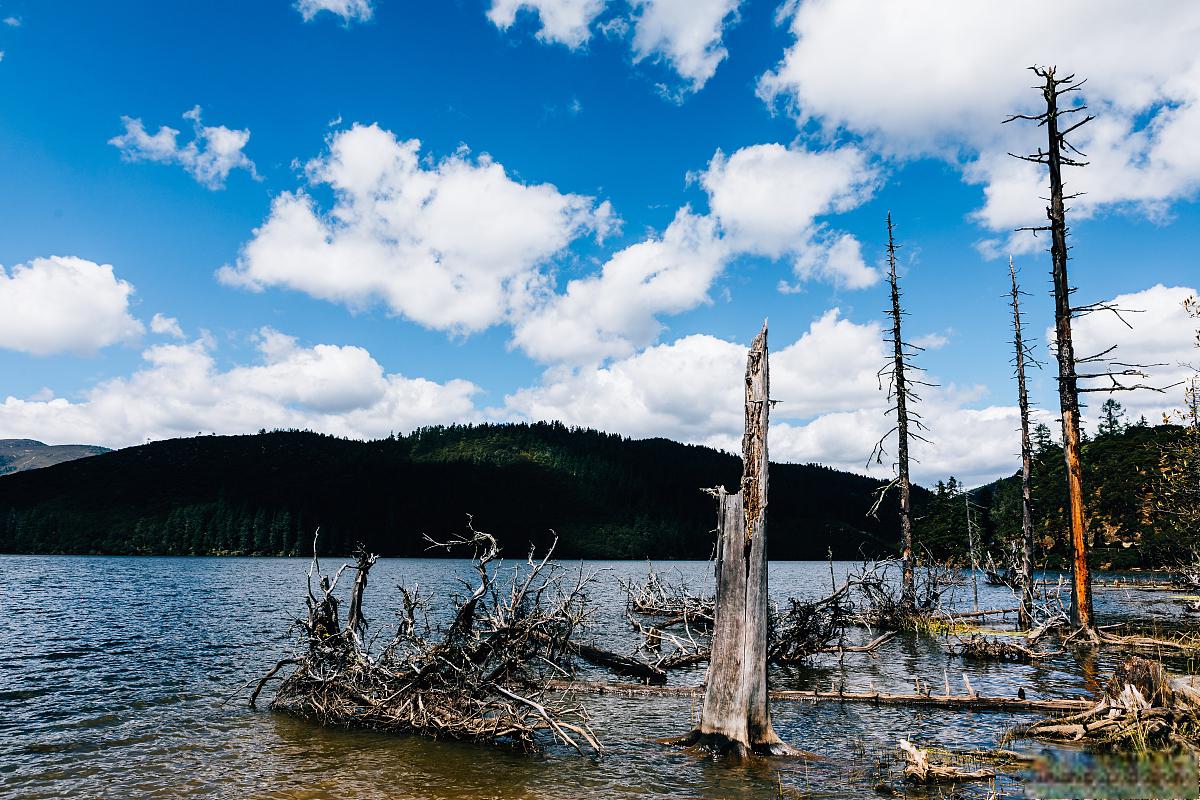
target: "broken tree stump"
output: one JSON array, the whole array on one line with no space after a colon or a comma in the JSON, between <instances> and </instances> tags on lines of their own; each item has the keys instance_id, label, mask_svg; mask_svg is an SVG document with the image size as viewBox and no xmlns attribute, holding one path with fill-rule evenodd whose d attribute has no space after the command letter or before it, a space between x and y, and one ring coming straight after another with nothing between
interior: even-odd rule
<instances>
[{"instance_id":1,"label":"broken tree stump","mask_svg":"<svg viewBox=\"0 0 1200 800\"><path fill-rule=\"evenodd\" d=\"M699 746L740 757L749 754L788 754L794 752L775 734L770 719L767 681L768 614L767 535L769 384L767 329L766 322L750 347L745 375L745 431L742 443L743 472L739 492L730 495L722 487L714 491L719 506L715 604L711 655L698 729L673 743Z\"/></svg>"}]
</instances>

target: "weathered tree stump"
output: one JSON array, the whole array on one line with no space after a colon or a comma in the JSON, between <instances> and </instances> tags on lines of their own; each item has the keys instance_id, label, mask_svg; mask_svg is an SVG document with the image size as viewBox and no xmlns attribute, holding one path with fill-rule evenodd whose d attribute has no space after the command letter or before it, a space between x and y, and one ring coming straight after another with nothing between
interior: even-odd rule
<instances>
[{"instance_id":1,"label":"weathered tree stump","mask_svg":"<svg viewBox=\"0 0 1200 800\"><path fill-rule=\"evenodd\" d=\"M745 376L745 432L742 443L743 471L740 490L733 495L720 488L715 491L719 507L715 605L711 655L698 729L674 743L696 745L731 755L794 753L775 733L771 724L767 683L768 602L767 547L768 463L767 430L770 413L767 329L766 323L750 347Z\"/></svg>"}]
</instances>

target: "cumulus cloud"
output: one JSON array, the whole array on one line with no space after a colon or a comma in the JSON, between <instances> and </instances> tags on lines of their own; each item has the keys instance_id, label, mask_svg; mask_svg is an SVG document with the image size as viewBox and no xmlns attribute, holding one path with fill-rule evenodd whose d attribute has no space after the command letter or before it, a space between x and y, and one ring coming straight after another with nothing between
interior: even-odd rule
<instances>
[{"instance_id":1,"label":"cumulus cloud","mask_svg":"<svg viewBox=\"0 0 1200 800\"><path fill-rule=\"evenodd\" d=\"M150 324L151 331L155 334L169 336L178 339L184 339L184 334L180 325L175 318L157 312L153 317Z\"/></svg>"},{"instance_id":2,"label":"cumulus cloud","mask_svg":"<svg viewBox=\"0 0 1200 800\"><path fill-rule=\"evenodd\" d=\"M540 361L596 362L612 356L625 355L655 339L662 328L657 315L682 312L706 301L710 285L723 268L727 252L711 217L698 216L688 208L681 209L661 237L652 237L617 252L603 266L598 274L570 281L562 294L552 294L515 322L513 343Z\"/></svg>"},{"instance_id":3,"label":"cumulus cloud","mask_svg":"<svg viewBox=\"0 0 1200 800\"><path fill-rule=\"evenodd\" d=\"M728 55L723 43L724 31L737 21L741 0L628 0L628 10L597 25L608 37L625 38L632 29L631 48L634 62L649 60L663 63L684 80L681 90L672 90L660 85L666 95L678 100L688 93L700 90L714 74L718 66ZM499 28L506 30L514 24L521 13L535 14L540 22L535 37L542 42L562 44L574 49L586 44L591 37L593 24L610 6L610 0L491 0L487 13L489 20Z\"/></svg>"},{"instance_id":4,"label":"cumulus cloud","mask_svg":"<svg viewBox=\"0 0 1200 800\"><path fill-rule=\"evenodd\" d=\"M563 194L550 184L525 184L512 179L501 165L485 155L475 159L464 150L435 163L420 160L418 140L401 141L376 125L357 125L332 135L327 155L309 162L306 170L311 183L333 189L334 206L325 213L307 191L285 192L274 199L268 219L242 249L237 262L219 270L220 281L256 290L281 285L356 308L382 301L390 311L431 328L469 334L501 322L546 281L544 268L574 240L591 232L603 237L615 225L610 206L580 195Z\"/></svg>"},{"instance_id":5,"label":"cumulus cloud","mask_svg":"<svg viewBox=\"0 0 1200 800\"><path fill-rule=\"evenodd\" d=\"M464 379L440 383L386 372L362 347L319 344L304 348L293 338L266 327L257 334L260 362L222 370L216 364L213 341L205 336L188 343L156 345L143 352L144 366L131 375L98 383L77 401L61 397L21 399L9 396L0 406L0 437L33 437L54 442L91 442L117 447L154 439L191 435L201 431L227 434L251 432L260 428L308 428L354 438L377 438L426 424L476 419L473 397L479 388Z\"/></svg>"},{"instance_id":6,"label":"cumulus cloud","mask_svg":"<svg viewBox=\"0 0 1200 800\"><path fill-rule=\"evenodd\" d=\"M1073 320L1073 339L1077 359L1099 353L1116 344L1117 349L1108 356L1116 361L1132 364L1155 365L1146 370L1149 379L1121 378L1124 384L1143 383L1160 388L1175 387L1164 393L1150 391L1118 392L1111 395L1127 409L1131 422L1144 413L1152 424L1161 421L1161 412L1181 406L1183 389L1178 385L1200 370L1200 349L1196 349L1196 333L1200 323L1185 312L1183 300L1197 296L1196 288L1158 284L1144 290L1119 295L1105 302L1136 313L1122 313L1129 326L1112 313L1100 311ZM1084 398L1090 405L1084 416L1091 425L1096 422L1101 404L1109 395L1105 393L1092 393ZM1109 384L1105 379L1082 381L1081 385L1100 387ZM1078 372L1099 372L1095 365L1079 365ZM1046 342L1054 342L1054 328L1046 328Z\"/></svg>"},{"instance_id":7,"label":"cumulus cloud","mask_svg":"<svg viewBox=\"0 0 1200 800\"><path fill-rule=\"evenodd\" d=\"M852 236L830 229L823 218L849 210L871 197L878 171L853 147L817 152L764 144L715 156L697 179L708 194L709 214L682 207L667 227L615 252L594 272L559 285L555 275L571 244L590 234L601 240L619 225L609 203L562 192L552 185L519 183L487 155L474 158L464 149L440 161L422 158L418 140L403 141L375 125L357 125L331 136L328 153L309 162L305 170L312 185L333 189L333 206L325 211L308 191L283 192L274 199L269 217L242 249L236 262L218 271L221 282L254 290L283 286L358 309L374 303L427 327L467 335L502 323L512 326L512 344L543 363L594 363L628 354L654 341L663 329L662 316L679 313L708 301L711 287L732 256L751 254L790 259L800 280L820 279L846 288L862 288L878 281L878 272L864 263L859 243Z\"/></svg>"},{"instance_id":8,"label":"cumulus cloud","mask_svg":"<svg viewBox=\"0 0 1200 800\"><path fill-rule=\"evenodd\" d=\"M1036 112L1040 95L1031 89L1030 64L1054 64L1089 79L1082 96L1098 119L1076 132L1073 142L1088 154L1089 168L1070 171L1071 190L1087 192L1073 204L1079 217L1115 206L1159 218L1174 199L1193 196L1200 187L1200 152L1193 143L1200 137L1200 52L1194 45L1200 26L1200 6L1183 0L1156 3L1153 13L1119 0L1067 0L1049 5L1030 0L980 6L936 0L881 5L865 0L807 0L787 5L785 17L795 38L777 67L760 78L759 93L767 101L788 108L801 124L815 123L831 134L845 130L865 138L870 146L897 157L938 156L963 165L966 179L984 186L985 201L976 218L985 227L1002 232L1043 219L1044 176L1036 167L1007 157L1006 153L1036 150L1041 132L1022 123L999 124L1011 112ZM1012 245L1029 248L1029 240L1017 238ZM1002 252L999 241L984 250Z\"/></svg>"},{"instance_id":9,"label":"cumulus cloud","mask_svg":"<svg viewBox=\"0 0 1200 800\"><path fill-rule=\"evenodd\" d=\"M632 47L635 61L650 59L665 61L686 82L688 91L699 91L714 74L718 66L728 55L722 43L724 30L737 19L737 11L741 0L631 0L634 11Z\"/></svg>"},{"instance_id":10,"label":"cumulus cloud","mask_svg":"<svg viewBox=\"0 0 1200 800\"><path fill-rule=\"evenodd\" d=\"M829 231L818 218L849 211L869 199L880 182L879 171L861 150L850 146L819 151L776 144L761 144L740 149L727 158L719 149L698 179L708 195L711 212L718 218L730 246L735 250L777 258L789 254L794 260L795 275L802 280L821 279L853 290L870 286L879 281L879 272L864 263L860 244L852 235Z\"/></svg>"},{"instance_id":11,"label":"cumulus cloud","mask_svg":"<svg viewBox=\"0 0 1200 800\"><path fill-rule=\"evenodd\" d=\"M514 24L520 11L537 15L540 25L535 35L540 41L560 43L572 49L582 46L591 37L591 24L604 10L608 0L492 0L487 13L488 19L499 28L506 30Z\"/></svg>"},{"instance_id":12,"label":"cumulus cloud","mask_svg":"<svg viewBox=\"0 0 1200 800\"><path fill-rule=\"evenodd\" d=\"M200 107L196 106L182 116L193 122L194 138L182 146L177 141L180 131L163 125L154 135L147 132L141 119L122 116L125 133L110 139L108 143L118 148L128 161L145 161L180 165L200 183L211 190L222 189L228 176L233 169L244 169L257 180L258 176L254 164L243 151L250 138L249 130L234 130L221 126L206 126L202 124Z\"/></svg>"},{"instance_id":13,"label":"cumulus cloud","mask_svg":"<svg viewBox=\"0 0 1200 800\"><path fill-rule=\"evenodd\" d=\"M64 352L93 353L99 349L138 336L143 330L142 324L130 315L129 308L134 286L117 278L111 265L101 265L81 258L52 256L13 266L10 274L0 265L0 347L35 355L46 355Z\"/></svg>"},{"instance_id":14,"label":"cumulus cloud","mask_svg":"<svg viewBox=\"0 0 1200 800\"><path fill-rule=\"evenodd\" d=\"M301 14L305 22L309 22L322 12L328 12L341 18L347 24L354 21L365 22L372 18L373 12L371 0L298 0L296 7Z\"/></svg>"},{"instance_id":15,"label":"cumulus cloud","mask_svg":"<svg viewBox=\"0 0 1200 800\"><path fill-rule=\"evenodd\" d=\"M508 415L528 419L558 419L570 424L596 427L636 437L663 436L737 452L743 427L741 377L745 367L746 345L705 335L692 335L646 349L599 367L549 370L540 383L508 395L504 410ZM771 449L773 458L784 461L814 462L881 477L891 475L892 461L868 465L871 449L893 424L884 412L888 404L878 385L877 371L887 358L879 322L859 324L846 319L834 308L814 320L798 340L773 349L771 365L772 397L779 402L772 410ZM981 387L928 389L922 411L933 424L933 446L916 443L914 472L920 481L934 481L952 474L975 484L1012 472L1019 449L1017 408L1003 406L971 407L982 395Z\"/></svg>"}]
</instances>

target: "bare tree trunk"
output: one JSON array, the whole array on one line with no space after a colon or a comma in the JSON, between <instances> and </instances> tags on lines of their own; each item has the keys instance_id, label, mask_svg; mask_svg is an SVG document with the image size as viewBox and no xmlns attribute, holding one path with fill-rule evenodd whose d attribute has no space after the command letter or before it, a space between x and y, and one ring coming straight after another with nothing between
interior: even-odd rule
<instances>
[{"instance_id":1,"label":"bare tree trunk","mask_svg":"<svg viewBox=\"0 0 1200 800\"><path fill-rule=\"evenodd\" d=\"M1033 533L1031 491L1032 450L1029 421L1029 404L1025 372L1025 347L1022 334L1022 324L1019 305L1019 289L1011 256L1009 261L1014 332L1015 360L1020 418L1022 469L1022 546L1019 579L1021 594L1018 616L1019 627L1025 631L1032 626L1033 588Z\"/></svg>"},{"instance_id":2,"label":"bare tree trunk","mask_svg":"<svg viewBox=\"0 0 1200 800\"><path fill-rule=\"evenodd\" d=\"M715 603L712 648L699 727L678 742L704 746L720 752L743 756L749 753L784 754L792 752L775 733L771 724L767 686L768 599L766 514L768 493L768 449L769 389L767 328L765 324L750 347L745 378L745 433L743 439L743 472L740 489L735 495L717 489L719 505Z\"/></svg>"},{"instance_id":3,"label":"bare tree trunk","mask_svg":"<svg viewBox=\"0 0 1200 800\"><path fill-rule=\"evenodd\" d=\"M1073 314L1067 270L1067 253L1064 195L1061 171L1063 141L1058 126L1059 110L1057 106L1059 83L1055 80L1053 67L1045 70L1043 94L1047 103L1046 120L1049 146L1046 156L1050 185L1050 205L1047 210L1051 231L1052 278L1055 302L1056 352L1059 370L1059 394L1069 505L1069 521L1073 555L1072 623L1079 629L1093 631L1091 586L1087 555L1086 528L1083 494L1078 388L1071 320Z\"/></svg>"},{"instance_id":4,"label":"bare tree trunk","mask_svg":"<svg viewBox=\"0 0 1200 800\"><path fill-rule=\"evenodd\" d=\"M1094 642L1097 638L1092 617L1091 585L1087 557L1086 525L1083 498L1079 412L1079 378L1109 377L1114 385L1101 391L1127 390L1153 387L1122 386L1116 378L1121 375L1146 376L1134 365L1122 365L1123 369L1081 376L1077 373L1071 321L1074 314L1104 308L1120 315L1120 311L1105 304L1073 308L1067 270L1068 249L1062 171L1063 166L1085 166L1086 162L1076 160L1066 153L1079 153L1064 137L1093 119L1090 114L1063 129L1058 125L1061 117L1087 111L1084 105L1060 109L1057 101L1062 95L1079 90L1083 84L1072 75L1056 79L1055 67L1029 67L1043 82L1041 89L1047 111L1036 115L1013 114L1005 123L1018 119L1034 121L1047 129L1048 147L1031 155L1015 157L1048 167L1051 203L1046 209L1049 225L1021 229L1035 232L1049 230L1051 235L1052 279L1054 293L1056 350L1063 445L1068 493L1068 520L1073 553L1072 623ZM1083 360L1093 362L1101 359L1111 349Z\"/></svg>"},{"instance_id":5,"label":"bare tree trunk","mask_svg":"<svg viewBox=\"0 0 1200 800\"><path fill-rule=\"evenodd\" d=\"M887 219L888 229L888 259L891 305L893 354L894 360L892 379L896 402L898 438L898 483L900 508L902 589L901 603L904 610L911 611L915 608L915 580L912 545L911 490L909 463L909 424L907 404L909 393L905 375L906 363L901 327L902 314L897 276L893 225L890 212Z\"/></svg>"}]
</instances>

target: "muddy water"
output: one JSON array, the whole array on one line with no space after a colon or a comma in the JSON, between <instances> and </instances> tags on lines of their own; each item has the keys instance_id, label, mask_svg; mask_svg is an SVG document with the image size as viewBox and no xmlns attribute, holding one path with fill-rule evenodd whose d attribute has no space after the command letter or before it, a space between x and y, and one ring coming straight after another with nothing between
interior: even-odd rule
<instances>
[{"instance_id":1,"label":"muddy water","mask_svg":"<svg viewBox=\"0 0 1200 800\"><path fill-rule=\"evenodd\" d=\"M602 759L583 758L555 747L535 757L476 746L329 729L246 706L244 686L289 650L288 621L301 611L306 561L298 559L0 557L0 797L215 798L479 798L687 797L764 798L798 792L820 797L867 797L885 776L876 768L900 737L965 747L995 746L1020 716L999 712L949 713L940 710L776 703L775 729L790 744L828 757L821 762L770 761L734 766L656 745L654 739L686 732L695 711L689 698L586 698L597 731L608 750ZM1112 668L1108 661L1080 663L1067 654L1034 666L967 663L949 658L929 639L899 637L877 654L820 659L810 667L772 670L773 687L910 691L914 675L940 688L947 673L956 691L962 691L962 671L981 694L1012 695L1022 686L1031 697L1083 695ZM366 607L377 628L387 624L401 580L436 595L458 591L455 580L468 572L464 561L383 559L372 572ZM599 612L591 633L613 648L628 648L631 640L616 579L640 577L647 567L637 561L588 564L603 571L591 594ZM828 563L778 562L771 564L771 587L774 597L820 597L831 585ZM1098 591L1097 611L1104 622L1150 614L1171 625L1175 605L1143 605L1144 594ZM710 581L708 564L670 563L696 587ZM981 607L1011 606L1008 591L980 585ZM971 606L970 584L956 590L959 608ZM703 670L672 677L674 682L700 682ZM853 565L834 564L839 577Z\"/></svg>"}]
</instances>

